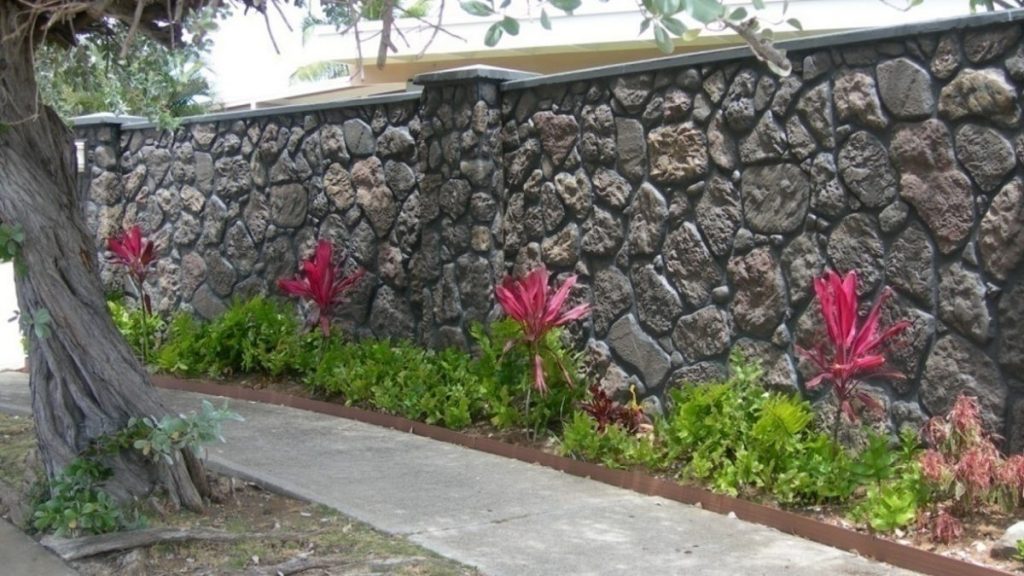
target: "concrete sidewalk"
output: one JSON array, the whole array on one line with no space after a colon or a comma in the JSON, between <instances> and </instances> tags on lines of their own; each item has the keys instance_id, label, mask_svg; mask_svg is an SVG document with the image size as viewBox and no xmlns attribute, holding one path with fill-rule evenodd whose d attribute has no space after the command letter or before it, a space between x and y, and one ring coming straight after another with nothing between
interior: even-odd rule
<instances>
[{"instance_id":1,"label":"concrete sidewalk","mask_svg":"<svg viewBox=\"0 0 1024 576\"><path fill-rule=\"evenodd\" d=\"M720 575L907 575L911 573L756 525L656 497L649 497L543 468L383 428L284 407L235 401L230 406L246 418L245 423L230 423L226 428L227 443L209 447L209 462L226 471L259 480L292 495L322 503L387 532L402 535L431 550L477 568L490 576L655 574ZM27 377L21 374L0 373L0 410L25 409L28 405ZM164 391L165 402L183 413L198 408L202 395Z\"/></svg>"}]
</instances>

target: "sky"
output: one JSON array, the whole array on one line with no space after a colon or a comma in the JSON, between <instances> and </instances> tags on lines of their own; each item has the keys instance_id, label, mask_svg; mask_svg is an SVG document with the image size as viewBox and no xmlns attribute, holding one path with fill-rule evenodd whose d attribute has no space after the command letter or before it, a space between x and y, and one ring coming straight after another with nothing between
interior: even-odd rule
<instances>
[{"instance_id":1,"label":"sky","mask_svg":"<svg viewBox=\"0 0 1024 576\"><path fill-rule=\"evenodd\" d=\"M289 31L283 19L273 10L268 10L270 24L280 52L276 52L267 32L266 23L260 14L236 15L221 23L220 28L212 37L215 43L208 60L209 74L220 102L231 103L279 97L289 92L289 76L299 66L331 55L322 51L314 58L312 48L303 46L301 26L306 10L281 1L281 9L294 30ZM800 18L805 24L818 24L820 29L834 26L841 12L843 21L857 20L857 26L882 25L960 15L968 12L969 0L926 0L922 5L904 12L886 6L882 0L791 0L788 16ZM635 11L635 0L610 0L599 2L584 0L583 7L576 13ZM457 25L461 22L486 23L463 12L455 0L446 0L444 22ZM538 26L524 24L519 38L502 40L520 44L532 34L546 34L561 41L566 30L574 26L567 21L565 26L553 32L541 31ZM525 11L530 2L515 0L511 7L521 13ZM482 39L482 29L466 29L478 41ZM341 47L340 43L320 42L318 46ZM730 4L749 5L747 0L730 0ZM887 0L888 4L898 5L901 0ZM586 30L585 35L593 39L593 30ZM558 11L550 10L553 18ZM769 0L769 10L774 2Z\"/></svg>"}]
</instances>

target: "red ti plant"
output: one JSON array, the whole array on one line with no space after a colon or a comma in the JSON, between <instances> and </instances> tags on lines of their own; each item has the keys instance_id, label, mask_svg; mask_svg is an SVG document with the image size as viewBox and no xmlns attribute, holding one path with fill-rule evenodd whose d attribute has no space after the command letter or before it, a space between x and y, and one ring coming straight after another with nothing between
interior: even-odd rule
<instances>
[{"instance_id":1,"label":"red ti plant","mask_svg":"<svg viewBox=\"0 0 1024 576\"><path fill-rule=\"evenodd\" d=\"M563 313L562 307L577 279L575 275L568 277L555 292L548 285L549 271L543 266L529 273L525 278L519 279L507 278L496 289L496 297L506 314L520 324L523 334L521 341L528 347L533 358L534 380L534 388L543 395L547 393L543 364L541 353L546 335L553 329L586 316L590 310L590 304L581 304ZM567 383L571 386L572 380L561 361L557 360Z\"/></svg>"},{"instance_id":2,"label":"red ti plant","mask_svg":"<svg viewBox=\"0 0 1024 576\"><path fill-rule=\"evenodd\" d=\"M882 408L878 401L869 394L858 389L860 383L867 378L903 379L903 374L889 367L883 352L889 341L908 327L909 323L903 320L883 329L880 325L881 306L892 295L888 287L884 290L865 318L861 319L858 314L857 275L853 270L842 276L831 269L814 281L814 288L824 320L828 339L810 351L797 347L798 352L810 360L820 372L806 384L808 389L816 389L826 382L831 382L838 405L833 426L833 439L837 438L841 416L845 415L851 423L858 420L852 402L856 400L874 411Z\"/></svg>"},{"instance_id":3,"label":"red ti plant","mask_svg":"<svg viewBox=\"0 0 1024 576\"><path fill-rule=\"evenodd\" d=\"M612 399L608 393L600 385L594 384L589 389L591 398L580 405L581 409L595 420L598 432L604 432L609 426L618 425L626 431L633 434L639 433L644 425L649 425L650 421L643 409L636 401L635 387L631 387L632 400L624 405Z\"/></svg>"},{"instance_id":4,"label":"red ti plant","mask_svg":"<svg viewBox=\"0 0 1024 576\"><path fill-rule=\"evenodd\" d=\"M278 288L287 295L312 301L316 308L309 319L310 326L318 324L325 339L330 335L330 322L334 307L345 301L345 294L365 275L365 270L360 269L347 276L343 274L340 266L333 264L333 246L329 241L321 239L318 243L312 257L302 263L300 273L293 279L278 279Z\"/></svg>"},{"instance_id":5,"label":"red ti plant","mask_svg":"<svg viewBox=\"0 0 1024 576\"><path fill-rule=\"evenodd\" d=\"M145 291L144 284L150 268L155 259L153 242L143 236L141 229L138 225L134 225L130 229L106 240L109 253L108 260L112 263L124 266L138 298L143 317L143 361L148 363L149 335L149 326L148 317L152 311L150 298Z\"/></svg>"}]
</instances>

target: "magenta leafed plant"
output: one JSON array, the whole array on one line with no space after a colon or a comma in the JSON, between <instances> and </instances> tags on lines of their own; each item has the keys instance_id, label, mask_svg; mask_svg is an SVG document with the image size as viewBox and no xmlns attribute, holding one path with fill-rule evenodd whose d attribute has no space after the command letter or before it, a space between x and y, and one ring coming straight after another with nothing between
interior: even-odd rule
<instances>
[{"instance_id":1,"label":"magenta leafed plant","mask_svg":"<svg viewBox=\"0 0 1024 576\"><path fill-rule=\"evenodd\" d=\"M116 236L107 239L107 248L111 254L110 261L125 267L135 290L143 316L142 348L143 362L148 362L149 346L149 325L146 319L152 311L151 301L145 290L144 284L150 268L155 258L153 242L144 237L139 226L135 225L128 230Z\"/></svg>"},{"instance_id":2,"label":"magenta leafed plant","mask_svg":"<svg viewBox=\"0 0 1024 576\"><path fill-rule=\"evenodd\" d=\"M285 294L309 300L316 306L314 314L310 319L310 324L318 324L325 338L330 335L330 322L334 307L344 302L346 293L363 277L365 270L360 269L347 276L342 273L341 267L333 264L333 246L328 240L320 240L312 257L302 263L299 275L293 279L278 279L278 286Z\"/></svg>"},{"instance_id":3,"label":"magenta leafed plant","mask_svg":"<svg viewBox=\"0 0 1024 576\"><path fill-rule=\"evenodd\" d=\"M590 304L581 304L563 313L562 308L576 280L576 275L568 277L555 292L548 285L549 273L546 268L542 267L532 271L524 278L519 279L507 278L496 289L496 297L506 314L520 324L523 332L523 342L528 346L533 357L534 386L542 395L547 392L541 350L545 336L554 328L584 317L590 312ZM572 381L564 366L559 365L567 381L571 386Z\"/></svg>"},{"instance_id":4,"label":"magenta leafed plant","mask_svg":"<svg viewBox=\"0 0 1024 576\"><path fill-rule=\"evenodd\" d=\"M128 271L133 281L139 286L143 285L150 266L154 259L154 243L143 236L141 229L137 224L125 232L107 239L107 247L113 256L110 261L123 265Z\"/></svg>"},{"instance_id":5,"label":"magenta leafed plant","mask_svg":"<svg viewBox=\"0 0 1024 576\"><path fill-rule=\"evenodd\" d=\"M841 413L851 421L858 420L852 403L855 399L866 407L876 410L882 409L880 403L869 394L858 389L860 383L867 378L902 379L903 375L889 366L884 355L885 348L890 341L910 325L903 320L883 329L880 324L881 307L892 294L886 287L865 318L861 318L858 313L857 276L853 270L842 276L831 270L814 280L814 288L826 326L827 340L810 351L797 347L798 352L814 363L820 372L806 384L808 389L815 389L826 383L830 383L838 404L833 435L837 435Z\"/></svg>"}]
</instances>

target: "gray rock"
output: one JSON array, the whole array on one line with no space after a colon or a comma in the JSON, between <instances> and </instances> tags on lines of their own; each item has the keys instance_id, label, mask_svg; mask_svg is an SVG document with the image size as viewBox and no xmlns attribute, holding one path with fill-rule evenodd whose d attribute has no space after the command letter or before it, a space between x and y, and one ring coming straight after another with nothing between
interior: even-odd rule
<instances>
[{"instance_id":1,"label":"gray rock","mask_svg":"<svg viewBox=\"0 0 1024 576\"><path fill-rule=\"evenodd\" d=\"M879 215L879 223L883 232L887 234L891 234L896 232L903 228L909 216L909 206L904 202L897 200L884 208Z\"/></svg>"},{"instance_id":2,"label":"gray rock","mask_svg":"<svg viewBox=\"0 0 1024 576\"><path fill-rule=\"evenodd\" d=\"M940 91L938 108L940 115L954 121L966 117L975 117L989 120L1005 127L1016 127L1019 123L1020 110L1017 100L1016 91L1002 70L994 68L980 70L964 69Z\"/></svg>"},{"instance_id":3,"label":"gray rock","mask_svg":"<svg viewBox=\"0 0 1024 576\"><path fill-rule=\"evenodd\" d=\"M227 307L212 291L208 286L204 284L197 290L192 298L191 303L193 309L202 319L211 320L223 314Z\"/></svg>"},{"instance_id":4,"label":"gray rock","mask_svg":"<svg viewBox=\"0 0 1024 576\"><path fill-rule=\"evenodd\" d=\"M733 239L742 222L742 209L738 194L731 182L723 178L716 176L709 181L705 191L696 207L696 220L712 252L718 256L728 255L732 249Z\"/></svg>"},{"instance_id":5,"label":"gray rock","mask_svg":"<svg viewBox=\"0 0 1024 576\"><path fill-rule=\"evenodd\" d=\"M821 248L821 239L816 232L806 231L790 242L782 252L782 264L788 278L789 300L795 304L800 304L807 301L812 295L812 281L821 274L826 264L825 255Z\"/></svg>"},{"instance_id":6,"label":"gray rock","mask_svg":"<svg viewBox=\"0 0 1024 576\"><path fill-rule=\"evenodd\" d=\"M593 186L596 197L607 205L612 208L619 209L625 208L632 193L632 188L628 182L624 178L614 171L603 168L599 168L593 175Z\"/></svg>"},{"instance_id":7,"label":"gray rock","mask_svg":"<svg viewBox=\"0 0 1024 576\"><path fill-rule=\"evenodd\" d=\"M256 247L252 237L242 222L236 222L226 231L224 253L239 273L245 276L251 273L257 259Z\"/></svg>"},{"instance_id":8,"label":"gray rock","mask_svg":"<svg viewBox=\"0 0 1024 576\"><path fill-rule=\"evenodd\" d=\"M990 317L986 302L986 287L980 275L965 269L961 263L957 262L942 270L940 274L938 309L940 318L960 333L983 345L989 339Z\"/></svg>"},{"instance_id":9,"label":"gray rock","mask_svg":"<svg viewBox=\"0 0 1024 576\"><path fill-rule=\"evenodd\" d=\"M203 230L200 239L200 243L206 245L220 244L223 238L228 214L227 208L219 198L215 196L208 200L203 216Z\"/></svg>"},{"instance_id":10,"label":"gray rock","mask_svg":"<svg viewBox=\"0 0 1024 576\"><path fill-rule=\"evenodd\" d=\"M849 122L854 122L862 126L877 130L881 130L885 128L888 122L884 115L873 78L862 72L848 72L838 77L834 82L833 95L836 113L840 121Z\"/></svg>"},{"instance_id":11,"label":"gray rock","mask_svg":"<svg viewBox=\"0 0 1024 576\"><path fill-rule=\"evenodd\" d=\"M727 313L715 306L707 306L679 319L672 334L674 344L684 355L689 362L719 355L729 349L731 332L729 320Z\"/></svg>"},{"instance_id":12,"label":"gray rock","mask_svg":"<svg viewBox=\"0 0 1024 576\"><path fill-rule=\"evenodd\" d=\"M935 109L935 101L932 82L928 72L908 58L898 58L880 63L876 69L879 93L886 108L897 118L902 120L921 119L931 116Z\"/></svg>"},{"instance_id":13,"label":"gray rock","mask_svg":"<svg viewBox=\"0 0 1024 576\"><path fill-rule=\"evenodd\" d=\"M670 278L690 307L700 307L707 303L712 289L721 284L722 274L695 226L691 222L687 222L669 232L664 244L663 254L664 264Z\"/></svg>"},{"instance_id":14,"label":"gray rock","mask_svg":"<svg viewBox=\"0 0 1024 576\"><path fill-rule=\"evenodd\" d=\"M955 133L955 148L957 157L982 190L988 192L995 191L1009 172L1016 167L1016 157L1009 141L993 129L975 124L967 124L960 127Z\"/></svg>"},{"instance_id":15,"label":"gray rock","mask_svg":"<svg viewBox=\"0 0 1024 576\"><path fill-rule=\"evenodd\" d=\"M373 302L370 318L370 324L375 336L379 338L406 339L413 339L415 322L408 303L396 292L390 286L384 285L379 288Z\"/></svg>"},{"instance_id":16,"label":"gray rock","mask_svg":"<svg viewBox=\"0 0 1024 576\"><path fill-rule=\"evenodd\" d=\"M465 320L471 322L485 322L493 306L494 276L490 263L487 259L475 254L465 254L457 259L460 292L464 311Z\"/></svg>"},{"instance_id":17,"label":"gray rock","mask_svg":"<svg viewBox=\"0 0 1024 576\"><path fill-rule=\"evenodd\" d=\"M670 368L670 358L649 335L644 332L633 315L629 314L615 322L611 327L608 333L607 340L611 348L620 359L641 375L644 385L648 388L656 388L662 383Z\"/></svg>"},{"instance_id":18,"label":"gray rock","mask_svg":"<svg viewBox=\"0 0 1024 576\"><path fill-rule=\"evenodd\" d=\"M558 196L553 184L547 181L542 188L540 203L542 213L545 232L549 233L558 229L565 217L566 211L564 206Z\"/></svg>"},{"instance_id":19,"label":"gray rock","mask_svg":"<svg viewBox=\"0 0 1024 576\"><path fill-rule=\"evenodd\" d=\"M300 226L305 222L308 205L308 194L301 184L287 184L270 188L270 212L275 225L287 228L295 228Z\"/></svg>"},{"instance_id":20,"label":"gray rock","mask_svg":"<svg viewBox=\"0 0 1024 576\"><path fill-rule=\"evenodd\" d=\"M355 201L355 190L351 176L340 163L332 163L325 172L323 179L324 191L330 199L337 210L342 211L346 211L354 205Z\"/></svg>"},{"instance_id":21,"label":"gray rock","mask_svg":"<svg viewBox=\"0 0 1024 576\"><path fill-rule=\"evenodd\" d=\"M702 83L702 87L705 93L712 103L717 104L720 102L725 93L726 87L726 78L721 70L717 70L706 76Z\"/></svg>"},{"instance_id":22,"label":"gray rock","mask_svg":"<svg viewBox=\"0 0 1024 576\"><path fill-rule=\"evenodd\" d=\"M613 214L599 207L595 206L591 215L583 225L583 234L581 246L584 253L595 256L612 256L622 244L624 235L622 224Z\"/></svg>"},{"instance_id":23,"label":"gray rock","mask_svg":"<svg viewBox=\"0 0 1024 576\"><path fill-rule=\"evenodd\" d=\"M1000 380L998 370L994 362L982 351L963 338L950 334L940 338L934 346L926 362L920 385L920 394L923 404L931 414L946 414L960 394L968 394L978 398L984 422L991 430L1002 430L1004 408L1008 393Z\"/></svg>"},{"instance_id":24,"label":"gray rock","mask_svg":"<svg viewBox=\"0 0 1024 576\"><path fill-rule=\"evenodd\" d=\"M885 355L892 366L905 376L905 379L891 379L891 384L898 394L907 394L913 390L918 372L924 361L926 352L934 339L936 328L936 322L933 316L913 306L899 297L888 298L882 307L881 325L884 329L902 321L908 322L909 326L897 336L887 350Z\"/></svg>"},{"instance_id":25,"label":"gray rock","mask_svg":"<svg viewBox=\"0 0 1024 576\"><path fill-rule=\"evenodd\" d=\"M592 203L592 191L589 178L583 170L579 170L573 175L564 172L556 175L554 181L556 191L564 204L576 218L584 218L589 211Z\"/></svg>"},{"instance_id":26,"label":"gray rock","mask_svg":"<svg viewBox=\"0 0 1024 576\"><path fill-rule=\"evenodd\" d=\"M872 292L882 279L884 249L876 223L870 215L863 213L856 213L845 217L833 231L829 238L827 252L836 269L843 271L856 270L859 278L858 291L860 295Z\"/></svg>"},{"instance_id":27,"label":"gray rock","mask_svg":"<svg viewBox=\"0 0 1024 576\"><path fill-rule=\"evenodd\" d=\"M743 163L748 164L781 159L787 148L787 140L785 131L775 120L773 114L769 111L764 114L751 133L739 143L739 156Z\"/></svg>"},{"instance_id":28,"label":"gray rock","mask_svg":"<svg viewBox=\"0 0 1024 576\"><path fill-rule=\"evenodd\" d=\"M251 171L248 162L238 157L218 159L214 165L214 190L217 195L225 199L236 199L250 191L253 184ZM154 170L150 168L150 174Z\"/></svg>"},{"instance_id":29,"label":"gray rock","mask_svg":"<svg viewBox=\"0 0 1024 576\"><path fill-rule=\"evenodd\" d=\"M665 92L663 99L662 109L665 121L676 122L683 120L692 107L692 99L689 93L671 85Z\"/></svg>"},{"instance_id":30,"label":"gray rock","mask_svg":"<svg viewBox=\"0 0 1024 576\"><path fill-rule=\"evenodd\" d=\"M652 88L653 78L652 74L633 74L617 77L611 87L612 94L618 103L630 114L636 114L642 111Z\"/></svg>"},{"instance_id":31,"label":"gray rock","mask_svg":"<svg viewBox=\"0 0 1024 576\"><path fill-rule=\"evenodd\" d=\"M478 192L473 194L470 200L470 213L474 220L483 223L489 223L494 219L497 213L497 204L496 200L492 194L487 192Z\"/></svg>"},{"instance_id":32,"label":"gray rock","mask_svg":"<svg viewBox=\"0 0 1024 576\"><path fill-rule=\"evenodd\" d=\"M204 195L192 186L186 185L181 188L181 196L182 204L185 209L193 214L198 214L202 212L206 199Z\"/></svg>"},{"instance_id":33,"label":"gray rock","mask_svg":"<svg viewBox=\"0 0 1024 576\"><path fill-rule=\"evenodd\" d=\"M998 540L992 546L990 554L993 558L1006 559L1015 559L1018 553L1017 541L1024 540L1024 521L1018 521L1005 530Z\"/></svg>"},{"instance_id":34,"label":"gray rock","mask_svg":"<svg viewBox=\"0 0 1024 576\"><path fill-rule=\"evenodd\" d=\"M1024 258L1024 184L1018 179L1014 179L1004 187L993 199L981 222L978 238L978 245L985 270L1000 280L1005 280L1018 268Z\"/></svg>"},{"instance_id":35,"label":"gray rock","mask_svg":"<svg viewBox=\"0 0 1024 576\"><path fill-rule=\"evenodd\" d=\"M415 141L409 133L408 129L390 126L377 138L376 147L377 154L383 158L410 159L415 151Z\"/></svg>"},{"instance_id":36,"label":"gray rock","mask_svg":"<svg viewBox=\"0 0 1024 576\"><path fill-rule=\"evenodd\" d=\"M579 135L579 128L574 116L561 114L555 114L551 112L540 112L533 115L532 121L539 131L542 150L548 155L555 166L560 166L573 148Z\"/></svg>"},{"instance_id":37,"label":"gray rock","mask_svg":"<svg viewBox=\"0 0 1024 576\"><path fill-rule=\"evenodd\" d=\"M668 209L664 199L658 190L648 183L644 183L640 187L634 200L630 207L631 215L627 240L631 254L653 254L659 251L664 230L664 224L668 214Z\"/></svg>"},{"instance_id":38,"label":"gray rock","mask_svg":"<svg viewBox=\"0 0 1024 576\"><path fill-rule=\"evenodd\" d=\"M736 144L732 137L725 128L723 119L720 113L714 116L709 124L707 131L708 150L711 160L722 169L730 172L736 168L738 161Z\"/></svg>"},{"instance_id":39,"label":"gray rock","mask_svg":"<svg viewBox=\"0 0 1024 576\"><path fill-rule=\"evenodd\" d=\"M970 62L977 64L994 59L1006 52L1008 48L1016 44L1020 38L1021 32L1019 25L1015 24L987 27L982 29L966 31L964 35L963 46L964 52Z\"/></svg>"},{"instance_id":40,"label":"gray rock","mask_svg":"<svg viewBox=\"0 0 1024 576\"><path fill-rule=\"evenodd\" d=\"M762 247L755 249L743 256L735 256L729 260L727 269L730 283L735 291L731 305L731 309L733 320L739 332L769 338L785 312L786 306L786 287L779 264L769 249Z\"/></svg>"},{"instance_id":41,"label":"gray rock","mask_svg":"<svg viewBox=\"0 0 1024 576\"><path fill-rule=\"evenodd\" d=\"M580 252L580 236L578 226L574 223L569 223L553 237L545 237L542 243L543 261L550 266L569 267L576 263Z\"/></svg>"},{"instance_id":42,"label":"gray rock","mask_svg":"<svg viewBox=\"0 0 1024 576\"><path fill-rule=\"evenodd\" d=\"M1019 375L1024 371L1024 283L1019 283L1001 296L998 308L998 320L1002 332L998 345L999 349L998 354L999 363L1007 373Z\"/></svg>"},{"instance_id":43,"label":"gray rock","mask_svg":"<svg viewBox=\"0 0 1024 576\"><path fill-rule=\"evenodd\" d=\"M789 151L795 159L802 161L807 159L815 153L817 149L816 142L800 120L798 116L794 115L789 118L786 122L786 133L785 137L789 144Z\"/></svg>"},{"instance_id":44,"label":"gray rock","mask_svg":"<svg viewBox=\"0 0 1024 576\"><path fill-rule=\"evenodd\" d=\"M932 57L930 64L930 68L933 74L938 78L943 80L951 77L961 66L960 44L955 32L951 32L944 35L939 42Z\"/></svg>"},{"instance_id":45,"label":"gray rock","mask_svg":"<svg viewBox=\"0 0 1024 576\"><path fill-rule=\"evenodd\" d=\"M334 124L328 124L321 127L319 134L320 147L323 158L336 162L347 164L350 159L345 141L345 132L341 126ZM358 130L354 128L352 130L354 137L357 137Z\"/></svg>"},{"instance_id":46,"label":"gray rock","mask_svg":"<svg viewBox=\"0 0 1024 576\"><path fill-rule=\"evenodd\" d=\"M793 101L794 96L797 94L802 86L802 80L795 75L791 75L782 79L772 101L770 109L776 115L782 117L786 116Z\"/></svg>"},{"instance_id":47,"label":"gray rock","mask_svg":"<svg viewBox=\"0 0 1024 576\"><path fill-rule=\"evenodd\" d=\"M853 134L844 144L838 156L838 168L845 184L865 206L876 208L889 204L897 197L897 182L894 170L890 162L888 153L880 141L868 132L861 131Z\"/></svg>"},{"instance_id":48,"label":"gray rock","mask_svg":"<svg viewBox=\"0 0 1024 576\"><path fill-rule=\"evenodd\" d=\"M342 130L346 147L351 154L357 156L368 156L373 155L376 151L376 140L371 127L360 119L349 119L343 125Z\"/></svg>"},{"instance_id":49,"label":"gray rock","mask_svg":"<svg viewBox=\"0 0 1024 576\"><path fill-rule=\"evenodd\" d=\"M682 183L695 181L707 173L708 164L707 140L703 131L690 122L660 127L650 131L648 137L649 177L656 182Z\"/></svg>"},{"instance_id":50,"label":"gray rock","mask_svg":"<svg viewBox=\"0 0 1024 576\"><path fill-rule=\"evenodd\" d=\"M765 371L764 380L765 387L787 393L794 393L798 391L797 372L791 356L784 351L769 343L748 338L741 338L733 344L732 352L738 352L749 361L759 362Z\"/></svg>"},{"instance_id":51,"label":"gray rock","mask_svg":"<svg viewBox=\"0 0 1024 576\"><path fill-rule=\"evenodd\" d=\"M935 282L934 264L935 251L928 239L927 233L917 223L911 223L896 239L892 244L886 258L885 270L887 282L905 294L931 307L933 303L932 287Z\"/></svg>"},{"instance_id":52,"label":"gray rock","mask_svg":"<svg viewBox=\"0 0 1024 576\"><path fill-rule=\"evenodd\" d=\"M633 300L633 295L628 278L613 266L598 271L594 277L593 286L593 301L592 318L596 335L604 336L611 325L622 314L630 308Z\"/></svg>"},{"instance_id":53,"label":"gray rock","mask_svg":"<svg viewBox=\"0 0 1024 576\"><path fill-rule=\"evenodd\" d=\"M475 187L489 189L494 188L497 175L495 171L495 166L493 161L488 159L474 159L472 160L462 160L459 164L459 169L462 175Z\"/></svg>"},{"instance_id":54,"label":"gray rock","mask_svg":"<svg viewBox=\"0 0 1024 576\"><path fill-rule=\"evenodd\" d=\"M276 238L265 245L261 257L261 262L265 263L266 267L262 275L269 280L272 281L293 276L297 269L296 255L290 237L282 236Z\"/></svg>"},{"instance_id":55,"label":"gray rock","mask_svg":"<svg viewBox=\"0 0 1024 576\"><path fill-rule=\"evenodd\" d=\"M801 118L811 131L821 146L825 148L833 148L835 143L834 125L832 99L829 94L829 83L826 81L805 92L798 102L796 108Z\"/></svg>"},{"instance_id":56,"label":"gray rock","mask_svg":"<svg viewBox=\"0 0 1024 576\"><path fill-rule=\"evenodd\" d=\"M656 335L662 335L668 333L672 328L673 324L682 312L682 307L679 297L666 279L657 272L653 266L648 264L635 271L633 275L633 283L638 315L642 325Z\"/></svg>"},{"instance_id":57,"label":"gray rock","mask_svg":"<svg viewBox=\"0 0 1024 576\"><path fill-rule=\"evenodd\" d=\"M915 208L918 214L931 231L941 252L948 255L958 249L967 238L974 222L974 208L973 193L969 178L955 168L951 139L947 128L940 121L932 119L918 124L909 124L898 129L892 139L891 150L901 174L901 197Z\"/></svg>"},{"instance_id":58,"label":"gray rock","mask_svg":"<svg viewBox=\"0 0 1024 576\"><path fill-rule=\"evenodd\" d=\"M627 118L616 118L616 138L618 150L618 165L620 173L635 182L643 179L646 166L646 144L643 127L639 121Z\"/></svg>"},{"instance_id":59,"label":"gray rock","mask_svg":"<svg viewBox=\"0 0 1024 576\"><path fill-rule=\"evenodd\" d=\"M122 179L115 172L105 171L91 180L89 190L89 198L94 202L104 205L111 206L122 201L124 189L122 185Z\"/></svg>"},{"instance_id":60,"label":"gray rock","mask_svg":"<svg viewBox=\"0 0 1024 576\"><path fill-rule=\"evenodd\" d=\"M747 223L753 231L766 234L787 233L793 232L802 224L807 212L810 193L810 182L802 170L794 164L785 163L763 166L750 166L743 172L742 189L743 207Z\"/></svg>"},{"instance_id":61,"label":"gray rock","mask_svg":"<svg viewBox=\"0 0 1024 576\"><path fill-rule=\"evenodd\" d=\"M830 55L827 51L820 51L804 57L802 64L802 75L804 81L809 81L818 77L832 69L833 65Z\"/></svg>"},{"instance_id":62,"label":"gray rock","mask_svg":"<svg viewBox=\"0 0 1024 576\"><path fill-rule=\"evenodd\" d=\"M206 262L207 279L207 284L212 291L217 295L225 298L231 294L237 279L237 275L234 267L219 254L214 252L207 255Z\"/></svg>"},{"instance_id":63,"label":"gray rock","mask_svg":"<svg viewBox=\"0 0 1024 576\"><path fill-rule=\"evenodd\" d=\"M182 258L179 270L179 285L183 299L190 299L196 290L206 278L206 264L204 259L196 252L188 252Z\"/></svg>"},{"instance_id":64,"label":"gray rock","mask_svg":"<svg viewBox=\"0 0 1024 576\"><path fill-rule=\"evenodd\" d=\"M188 213L182 213L179 217L175 224L175 228L173 238L175 244L179 246L187 246L192 244L199 237L201 230L200 222L196 217Z\"/></svg>"},{"instance_id":65,"label":"gray rock","mask_svg":"<svg viewBox=\"0 0 1024 576\"><path fill-rule=\"evenodd\" d=\"M449 179L441 186L438 201L441 211L453 219L457 219L465 213L468 207L472 189L470 183L462 179Z\"/></svg>"},{"instance_id":66,"label":"gray rock","mask_svg":"<svg viewBox=\"0 0 1024 576\"><path fill-rule=\"evenodd\" d=\"M385 181L387 185L395 194L400 199L404 200L407 196L416 186L416 176L413 170L406 163L390 160L384 164Z\"/></svg>"},{"instance_id":67,"label":"gray rock","mask_svg":"<svg viewBox=\"0 0 1024 576\"><path fill-rule=\"evenodd\" d=\"M690 385L697 385L715 382L720 382L725 380L727 376L727 370L725 365L719 362L707 361L702 361L681 368L675 371L669 378L669 386L673 388L677 388Z\"/></svg>"}]
</instances>

